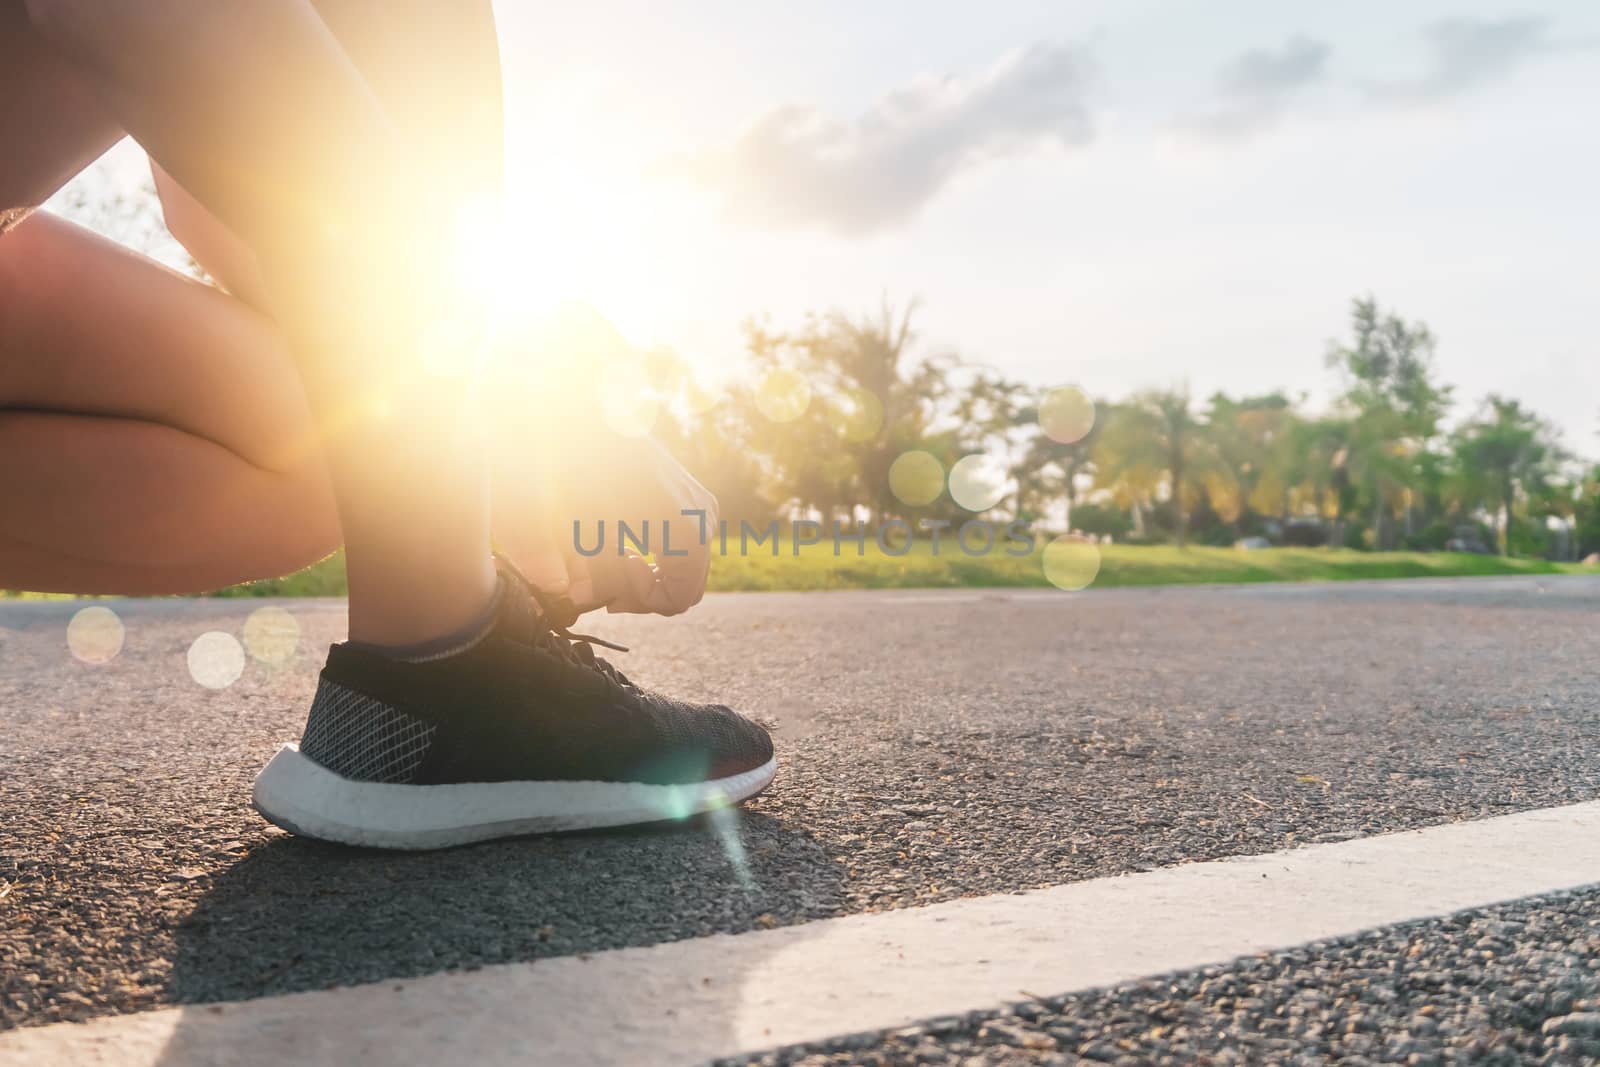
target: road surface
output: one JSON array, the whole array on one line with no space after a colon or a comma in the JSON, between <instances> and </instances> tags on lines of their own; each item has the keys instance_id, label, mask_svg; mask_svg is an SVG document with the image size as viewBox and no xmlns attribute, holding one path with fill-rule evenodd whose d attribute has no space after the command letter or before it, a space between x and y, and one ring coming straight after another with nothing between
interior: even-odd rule
<instances>
[{"instance_id":1,"label":"road surface","mask_svg":"<svg viewBox=\"0 0 1600 1067\"><path fill-rule=\"evenodd\" d=\"M1581 804L1600 797L1600 578L1558 577L1089 591L921 591L716 595L681 620L604 617L585 627L633 648L618 659L630 676L679 696L725 700L776 724L782 764L775 787L731 820L507 842L420 856L366 853L294 839L266 825L247 806L251 776L301 726L326 644L342 636L343 604L333 601L110 601L126 632L122 650L106 664L83 663L68 650L68 623L83 603L0 603L0 1064L90 1031L42 1026L185 1006L148 1062L205 1062L216 1050L172 1036L213 1004L319 1005L319 998L260 999L369 983L444 982L541 972L492 965L635 958L611 950L725 944L717 933L766 938L818 921L926 908L1234 857L1356 846L1375 836ZM1043 987L987 1005L951 989L949 1011L772 1044L708 1017L702 1030L731 1062L1136 1062L1195 1054L1313 1061L1334 1054L1425 1063L1466 1055L1579 1063L1600 1051L1600 894L1570 891L1589 869L1579 856L1577 876L1515 883L1517 902L1485 889L1470 912L1359 934L1332 926L1311 948L1293 946L1159 979L1130 966L1128 981L1096 990ZM238 681L217 690L196 683L188 652L209 630L242 636L250 613L267 605L287 610L299 632L291 655L248 660ZM564 1024L607 1048L603 1022L577 1014ZM1467 881L1495 856L1450 857ZM240 1063L271 1042L234 1034Z\"/></svg>"}]
</instances>

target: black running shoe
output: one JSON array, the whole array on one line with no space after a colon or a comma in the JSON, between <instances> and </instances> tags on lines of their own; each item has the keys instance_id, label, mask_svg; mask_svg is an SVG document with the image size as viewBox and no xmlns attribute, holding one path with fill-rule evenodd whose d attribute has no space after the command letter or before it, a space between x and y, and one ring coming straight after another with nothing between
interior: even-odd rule
<instances>
[{"instance_id":1,"label":"black running shoe","mask_svg":"<svg viewBox=\"0 0 1600 1067\"><path fill-rule=\"evenodd\" d=\"M677 819L744 800L764 789L777 771L771 740L764 729L725 706L685 704L642 689L592 651L593 638L571 634L512 568L502 565L496 622L484 638L463 651L425 662L397 661L350 644L332 646L300 745L286 744L257 777L252 803L268 820L296 834L355 845L403 849L438 848L506 836Z\"/></svg>"}]
</instances>

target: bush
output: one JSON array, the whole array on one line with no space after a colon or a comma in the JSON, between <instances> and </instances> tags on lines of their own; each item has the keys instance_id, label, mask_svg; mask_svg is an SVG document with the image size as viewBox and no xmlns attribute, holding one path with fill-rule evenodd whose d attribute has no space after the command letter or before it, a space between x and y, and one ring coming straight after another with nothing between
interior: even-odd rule
<instances>
[{"instance_id":1,"label":"bush","mask_svg":"<svg viewBox=\"0 0 1600 1067\"><path fill-rule=\"evenodd\" d=\"M1321 520L1303 519L1292 519L1284 526L1281 538L1283 546L1298 547L1320 547L1327 544L1329 536L1329 529Z\"/></svg>"},{"instance_id":2,"label":"bush","mask_svg":"<svg viewBox=\"0 0 1600 1067\"><path fill-rule=\"evenodd\" d=\"M1532 520L1518 516L1512 520L1509 542L1510 554L1519 557L1545 557L1550 546L1550 532L1541 520Z\"/></svg>"},{"instance_id":3,"label":"bush","mask_svg":"<svg viewBox=\"0 0 1600 1067\"><path fill-rule=\"evenodd\" d=\"M1070 514L1070 524L1072 529L1082 533L1100 536L1110 536L1121 541L1132 527L1132 520L1116 509L1094 504L1082 504L1072 507Z\"/></svg>"},{"instance_id":4,"label":"bush","mask_svg":"<svg viewBox=\"0 0 1600 1067\"><path fill-rule=\"evenodd\" d=\"M1404 548L1414 551L1442 551L1452 536L1452 527L1443 521L1435 521L1420 531L1406 536L1404 540Z\"/></svg>"}]
</instances>

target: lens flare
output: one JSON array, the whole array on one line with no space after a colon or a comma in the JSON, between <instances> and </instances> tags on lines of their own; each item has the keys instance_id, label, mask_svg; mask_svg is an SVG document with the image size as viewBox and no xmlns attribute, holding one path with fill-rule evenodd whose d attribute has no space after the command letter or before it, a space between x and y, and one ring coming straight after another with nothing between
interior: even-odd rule
<instances>
[{"instance_id":1,"label":"lens flare","mask_svg":"<svg viewBox=\"0 0 1600 1067\"><path fill-rule=\"evenodd\" d=\"M1000 457L983 454L972 454L962 458L952 466L949 477L949 489L952 499L965 510L976 512L986 511L999 503L1008 490L1008 475L1005 462Z\"/></svg>"},{"instance_id":2,"label":"lens flare","mask_svg":"<svg viewBox=\"0 0 1600 1067\"><path fill-rule=\"evenodd\" d=\"M1094 582L1101 565L1101 554L1097 545L1087 539L1072 535L1063 535L1052 540L1042 551L1042 565L1045 576L1051 584L1064 591L1081 591Z\"/></svg>"},{"instance_id":3,"label":"lens flare","mask_svg":"<svg viewBox=\"0 0 1600 1067\"><path fill-rule=\"evenodd\" d=\"M944 470L938 459L927 451L913 450L903 453L895 459L889 470L890 489L901 502L909 506L920 507L931 503L938 498L944 487Z\"/></svg>"},{"instance_id":4,"label":"lens flare","mask_svg":"<svg viewBox=\"0 0 1600 1067\"><path fill-rule=\"evenodd\" d=\"M246 661L245 649L233 635L220 631L210 631L197 638L190 647L187 654L188 669L195 682L208 689L219 690L227 688L236 682L242 674Z\"/></svg>"},{"instance_id":5,"label":"lens flare","mask_svg":"<svg viewBox=\"0 0 1600 1067\"><path fill-rule=\"evenodd\" d=\"M660 402L654 392L635 383L621 382L601 388L601 402L605 420L612 430L625 437L643 437L650 433L659 414Z\"/></svg>"},{"instance_id":6,"label":"lens flare","mask_svg":"<svg viewBox=\"0 0 1600 1067\"><path fill-rule=\"evenodd\" d=\"M1084 391L1076 386L1067 386L1047 391L1039 406L1038 419L1042 431L1050 438L1058 443L1069 444L1079 441L1090 433L1094 425L1096 414L1094 402Z\"/></svg>"},{"instance_id":7,"label":"lens flare","mask_svg":"<svg viewBox=\"0 0 1600 1067\"><path fill-rule=\"evenodd\" d=\"M427 374L440 379L463 379L476 371L481 357L486 333L485 325L467 312L459 310L446 310L428 321L421 329L418 340L421 366Z\"/></svg>"},{"instance_id":8,"label":"lens flare","mask_svg":"<svg viewBox=\"0 0 1600 1067\"><path fill-rule=\"evenodd\" d=\"M651 379L650 369L646 359L632 348L618 348L595 363L594 387L606 422L613 431L625 437L643 437L652 430L662 404Z\"/></svg>"},{"instance_id":9,"label":"lens flare","mask_svg":"<svg viewBox=\"0 0 1600 1067\"><path fill-rule=\"evenodd\" d=\"M802 416L809 407L812 393L810 385L803 376L792 370L780 367L769 370L763 377L756 391L755 401L759 411L770 421L781 423L792 421Z\"/></svg>"},{"instance_id":10,"label":"lens flare","mask_svg":"<svg viewBox=\"0 0 1600 1067\"><path fill-rule=\"evenodd\" d=\"M660 815L664 820L681 821L692 815L695 811L694 800L689 788L685 786L668 786L661 795Z\"/></svg>"},{"instance_id":11,"label":"lens flare","mask_svg":"<svg viewBox=\"0 0 1600 1067\"><path fill-rule=\"evenodd\" d=\"M300 638L300 627L293 615L282 607L268 606L253 611L243 626L243 644L250 657L267 666L280 667L289 663L295 656Z\"/></svg>"},{"instance_id":12,"label":"lens flare","mask_svg":"<svg viewBox=\"0 0 1600 1067\"><path fill-rule=\"evenodd\" d=\"M876 436L882 428L884 420L883 404L874 393L865 389L849 389L841 396L838 416L840 432L846 440L855 443L865 442Z\"/></svg>"},{"instance_id":13,"label":"lens flare","mask_svg":"<svg viewBox=\"0 0 1600 1067\"><path fill-rule=\"evenodd\" d=\"M121 652L125 641L125 628L117 614L110 608L96 604L75 612L67 627L67 644L73 656L84 663L99 665L107 664Z\"/></svg>"},{"instance_id":14,"label":"lens flare","mask_svg":"<svg viewBox=\"0 0 1600 1067\"><path fill-rule=\"evenodd\" d=\"M719 403L721 398L718 391L701 383L692 376L685 379L680 392L686 410L693 415L703 415L709 413Z\"/></svg>"},{"instance_id":15,"label":"lens flare","mask_svg":"<svg viewBox=\"0 0 1600 1067\"><path fill-rule=\"evenodd\" d=\"M709 824L717 835L741 888L747 891L753 890L755 885L740 831L738 809L724 796L712 798L707 817Z\"/></svg>"}]
</instances>

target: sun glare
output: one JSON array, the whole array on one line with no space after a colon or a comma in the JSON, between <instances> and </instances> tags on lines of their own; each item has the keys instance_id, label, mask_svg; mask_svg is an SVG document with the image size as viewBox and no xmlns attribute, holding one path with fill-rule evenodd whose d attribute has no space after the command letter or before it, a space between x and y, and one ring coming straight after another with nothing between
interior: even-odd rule
<instances>
[{"instance_id":1,"label":"sun glare","mask_svg":"<svg viewBox=\"0 0 1600 1067\"><path fill-rule=\"evenodd\" d=\"M726 352L672 351L683 370L679 383L662 382L652 375L647 389L637 388L636 363L682 332L686 290L694 288L697 247L682 243L682 212L671 208L680 194L651 175L628 119L596 109L582 85L544 84L515 96L508 113L505 195L465 199L449 210L445 289L451 306L468 310L487 323L487 368L538 381L562 381L563 366L586 365L586 378L611 376L603 398L609 420L631 434L647 431L658 406L681 419L701 416L716 406L735 363ZM466 333L445 315L439 332L446 345ZM435 359L430 370L449 363Z\"/></svg>"},{"instance_id":2,"label":"sun glare","mask_svg":"<svg viewBox=\"0 0 1600 1067\"><path fill-rule=\"evenodd\" d=\"M508 210L502 201L487 196L465 199L456 209L450 245L450 282L460 287L463 296L485 308L494 322L510 317L548 315L561 301L582 297L564 281L559 268L562 258L562 249L539 237L527 218Z\"/></svg>"}]
</instances>

